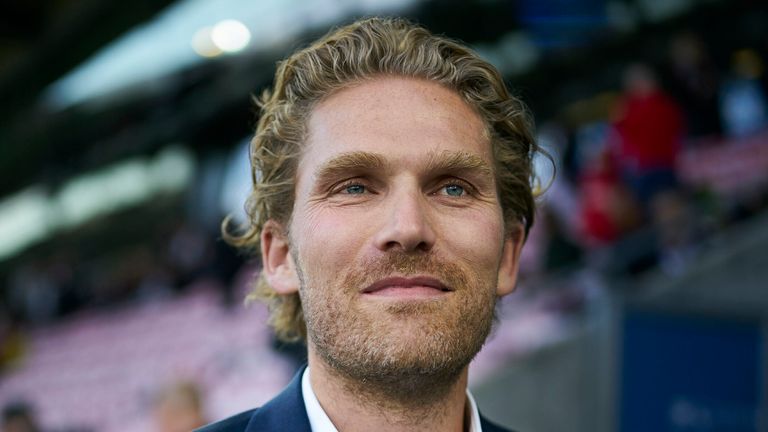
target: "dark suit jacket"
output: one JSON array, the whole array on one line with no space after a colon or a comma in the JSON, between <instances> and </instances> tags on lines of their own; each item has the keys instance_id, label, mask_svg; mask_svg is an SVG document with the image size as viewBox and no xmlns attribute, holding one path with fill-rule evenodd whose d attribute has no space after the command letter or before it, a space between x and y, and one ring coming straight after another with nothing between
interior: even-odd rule
<instances>
[{"instance_id":1,"label":"dark suit jacket","mask_svg":"<svg viewBox=\"0 0 768 432\"><path fill-rule=\"evenodd\" d=\"M311 432L311 428L303 399L301 382L304 368L302 368L294 377L288 386L277 396L262 407L244 412L196 430L195 432ZM490 422L481 416L482 432L512 432Z\"/></svg>"}]
</instances>

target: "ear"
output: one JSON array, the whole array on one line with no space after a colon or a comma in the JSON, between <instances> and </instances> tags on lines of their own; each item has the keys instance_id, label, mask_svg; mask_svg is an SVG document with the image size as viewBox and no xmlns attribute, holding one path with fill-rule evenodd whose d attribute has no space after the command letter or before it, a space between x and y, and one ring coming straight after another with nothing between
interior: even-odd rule
<instances>
[{"instance_id":1,"label":"ear","mask_svg":"<svg viewBox=\"0 0 768 432\"><path fill-rule=\"evenodd\" d=\"M288 295L298 292L299 288L299 280L294 261L290 251L290 245L284 234L284 230L280 224L272 220L270 220L265 223L261 233L261 252L263 268L262 272L270 286L280 295Z\"/></svg>"},{"instance_id":2,"label":"ear","mask_svg":"<svg viewBox=\"0 0 768 432\"><path fill-rule=\"evenodd\" d=\"M506 237L503 247L501 260L499 268L496 295L501 297L511 293L515 290L517 281L521 252L525 239L524 231L522 225L518 224Z\"/></svg>"}]
</instances>

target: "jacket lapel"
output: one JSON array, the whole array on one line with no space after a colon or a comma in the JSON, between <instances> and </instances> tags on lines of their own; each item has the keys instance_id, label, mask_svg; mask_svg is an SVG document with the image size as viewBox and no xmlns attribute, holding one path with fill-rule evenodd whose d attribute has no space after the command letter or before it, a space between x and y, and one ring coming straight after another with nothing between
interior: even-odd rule
<instances>
[{"instance_id":1,"label":"jacket lapel","mask_svg":"<svg viewBox=\"0 0 768 432\"><path fill-rule=\"evenodd\" d=\"M514 431L501 427L491 422L480 414L480 419L482 432L514 432Z\"/></svg>"},{"instance_id":2,"label":"jacket lapel","mask_svg":"<svg viewBox=\"0 0 768 432\"><path fill-rule=\"evenodd\" d=\"M301 368L286 388L277 396L256 411L251 418L244 432L276 432L280 431L301 432L312 432L303 399L301 382L305 367Z\"/></svg>"},{"instance_id":3,"label":"jacket lapel","mask_svg":"<svg viewBox=\"0 0 768 432\"><path fill-rule=\"evenodd\" d=\"M244 432L312 432L304 403L301 384L305 366L299 370L285 389L268 403L255 411ZM495 425L481 415L480 418L483 432L507 432L508 430Z\"/></svg>"}]
</instances>

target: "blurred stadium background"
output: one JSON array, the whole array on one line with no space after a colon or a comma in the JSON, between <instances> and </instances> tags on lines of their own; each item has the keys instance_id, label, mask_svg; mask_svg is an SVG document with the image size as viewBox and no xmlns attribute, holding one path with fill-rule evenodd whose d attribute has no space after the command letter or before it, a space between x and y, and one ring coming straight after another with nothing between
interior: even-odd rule
<instances>
[{"instance_id":1,"label":"blurred stadium background","mask_svg":"<svg viewBox=\"0 0 768 432\"><path fill-rule=\"evenodd\" d=\"M331 28L360 16L379 14L407 16L436 32L466 41L495 65L534 111L541 144L555 157L558 175L541 201L537 223L526 247L519 290L502 301L495 334L471 367L471 387L487 417L521 431L768 431L768 98L768 4L755 0L364 0L139 0L131 2L8 0L0 8L0 394L4 431L35 421L43 431L180 431L261 404L279 391L302 361L301 347L277 345L265 325L266 310L260 305L243 306L243 299L259 263L230 249L220 240L219 223L226 213L242 219L242 202L248 189L247 143L258 114L250 98L270 84L276 60ZM543 185L552 177L552 167L538 163Z\"/></svg>"}]
</instances>

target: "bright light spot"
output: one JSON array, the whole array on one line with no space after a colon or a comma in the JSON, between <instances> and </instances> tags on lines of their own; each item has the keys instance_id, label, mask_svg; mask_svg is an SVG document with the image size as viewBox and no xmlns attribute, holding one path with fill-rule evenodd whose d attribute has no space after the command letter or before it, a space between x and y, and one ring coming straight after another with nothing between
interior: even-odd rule
<instances>
[{"instance_id":1,"label":"bright light spot","mask_svg":"<svg viewBox=\"0 0 768 432\"><path fill-rule=\"evenodd\" d=\"M171 145L158 154L148 169L148 173L152 180L153 187L156 192L162 192L179 190L184 188L187 184L191 183L195 167L194 157L191 152L183 147L175 145Z\"/></svg>"},{"instance_id":2,"label":"bright light spot","mask_svg":"<svg viewBox=\"0 0 768 432\"><path fill-rule=\"evenodd\" d=\"M75 227L98 217L145 202L164 193L173 193L181 191L192 181L195 168L194 155L179 145L170 145L152 159L138 158L123 161L94 172L86 173L67 182L58 193L49 196L39 187L34 187L0 201L0 261L11 256L34 242L43 240L59 230Z\"/></svg>"},{"instance_id":3,"label":"bright light spot","mask_svg":"<svg viewBox=\"0 0 768 432\"><path fill-rule=\"evenodd\" d=\"M57 203L60 217L59 221L62 227L74 227L100 215L143 201L151 194L149 180L147 174L146 162L139 159L122 162L93 173L82 176L67 183L59 193Z\"/></svg>"},{"instance_id":4,"label":"bright light spot","mask_svg":"<svg viewBox=\"0 0 768 432\"><path fill-rule=\"evenodd\" d=\"M44 238L48 233L49 226L47 222L50 215L47 206L45 193L39 188L32 187L0 202L0 251L0 260L11 255L19 249Z\"/></svg>"},{"instance_id":5,"label":"bright light spot","mask_svg":"<svg viewBox=\"0 0 768 432\"><path fill-rule=\"evenodd\" d=\"M193 37L191 44L195 52L202 57L215 57L223 53L223 52L214 42L212 38L212 27L204 27L197 31Z\"/></svg>"},{"instance_id":6,"label":"bright light spot","mask_svg":"<svg viewBox=\"0 0 768 432\"><path fill-rule=\"evenodd\" d=\"M211 31L211 38L216 47L225 52L232 53L240 51L246 47L250 41L251 35L247 27L241 22L234 20L225 20L216 24Z\"/></svg>"}]
</instances>

